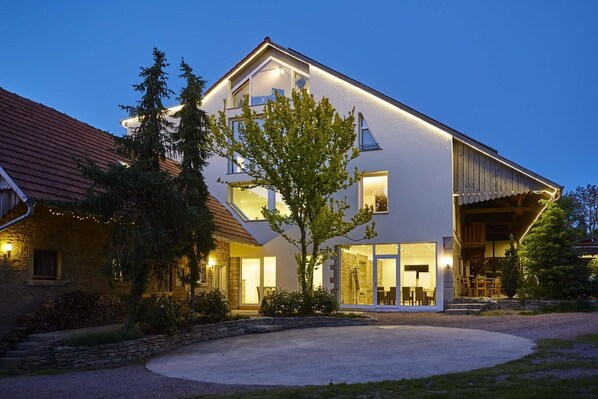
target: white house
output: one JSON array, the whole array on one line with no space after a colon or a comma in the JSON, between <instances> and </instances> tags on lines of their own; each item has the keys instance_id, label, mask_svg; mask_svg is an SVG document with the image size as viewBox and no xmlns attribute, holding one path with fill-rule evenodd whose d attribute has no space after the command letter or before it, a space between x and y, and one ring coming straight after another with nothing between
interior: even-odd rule
<instances>
[{"instance_id":1,"label":"white house","mask_svg":"<svg viewBox=\"0 0 598 399\"><path fill-rule=\"evenodd\" d=\"M226 101L226 114L233 128L241 111L240 100L248 94L252 107L259 113L265 103L278 92L287 96L295 89L306 88L318 99L325 95L341 115L347 115L354 107L361 155L352 163L365 173L363 181L338 196L346 197L353 210L368 204L374 206L377 238L357 243L344 239L337 239L326 244L337 247L337 256L318 269L314 281L334 291L342 308L378 310L440 310L453 295L470 295L468 275L486 275L490 278L500 276L500 263L510 233L520 240L543 209L539 199L554 200L559 197L562 187L500 156L497 151L421 113L297 52L274 43L268 38L228 72L206 92L202 107L210 114L216 114ZM218 179L239 183L249 180L231 161L220 157L213 157L204 173L212 196L228 206L234 215L262 246L252 247L231 243L229 256L240 260L239 276L232 276L226 265L212 265L229 277L230 284L238 284L240 307L258 307L261 298L274 288L298 289L293 247L271 230L261 218L260 210L263 206L285 208L276 193L261 189L243 190L238 187L219 183ZM122 121L125 128L135 127L135 120ZM490 295L489 291L476 291L475 295Z\"/></svg>"}]
</instances>

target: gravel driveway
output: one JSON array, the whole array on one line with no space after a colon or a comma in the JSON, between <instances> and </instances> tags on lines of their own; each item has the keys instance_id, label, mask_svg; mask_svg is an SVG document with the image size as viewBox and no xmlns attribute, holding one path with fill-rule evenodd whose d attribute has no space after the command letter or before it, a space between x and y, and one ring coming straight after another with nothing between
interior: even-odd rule
<instances>
[{"instance_id":1,"label":"gravel driveway","mask_svg":"<svg viewBox=\"0 0 598 399\"><path fill-rule=\"evenodd\" d=\"M79 372L71 372L54 375L9 377L0 378L0 398L64 399L131 398L178 398L202 394L239 392L254 389L264 389L263 385L259 387L202 383L164 377L147 371L143 365L130 365L125 367ZM532 316L511 315L507 316L449 316L431 313L406 314L396 313L369 313L368 315L378 320L378 325L410 325L467 328L507 333L535 340L546 338L558 338L569 339L578 335L598 332L598 313L557 313Z\"/></svg>"}]
</instances>

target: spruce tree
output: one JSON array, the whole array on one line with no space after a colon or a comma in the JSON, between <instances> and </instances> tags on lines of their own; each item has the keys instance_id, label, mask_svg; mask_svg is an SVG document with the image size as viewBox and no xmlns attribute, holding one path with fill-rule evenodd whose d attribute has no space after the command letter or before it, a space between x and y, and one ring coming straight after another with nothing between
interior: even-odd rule
<instances>
[{"instance_id":1,"label":"spruce tree","mask_svg":"<svg viewBox=\"0 0 598 399\"><path fill-rule=\"evenodd\" d=\"M168 98L171 92L167 87L164 69L167 65L164 53L155 48L153 52L154 64L148 68L141 68L142 82L133 86L142 96L136 106L123 106L130 116L138 119L140 124L129 135L115 139L118 154L127 158L125 165L117 163L105 167L88 162L78 162L83 175L89 178L93 184L83 205L90 210L100 213L105 220L117 220L107 242L107 274L116 267L131 284L129 296L129 326L138 320L142 295L146 290L151 276L162 281L167 278L183 242L180 225L187 220L187 207L172 176L160 169L160 162L164 160L170 148L167 133L170 124L165 117L167 112L162 103L164 98Z\"/></svg>"},{"instance_id":2,"label":"spruce tree","mask_svg":"<svg viewBox=\"0 0 598 399\"><path fill-rule=\"evenodd\" d=\"M202 98L205 81L193 74L191 67L182 60L180 65L181 77L185 79L187 85L182 89L178 99L182 107L174 116L179 119L179 125L173 136L175 147L181 158L181 170L177 180L179 188L189 209L189 216L186 222L184 236L182 243L182 254L188 257L190 271L191 309L194 309L196 283L200 276L200 263L207 261L208 254L215 246L213 235L215 228L211 212L208 207L209 194L202 172L207 163L208 154L208 116L201 108Z\"/></svg>"}]
</instances>

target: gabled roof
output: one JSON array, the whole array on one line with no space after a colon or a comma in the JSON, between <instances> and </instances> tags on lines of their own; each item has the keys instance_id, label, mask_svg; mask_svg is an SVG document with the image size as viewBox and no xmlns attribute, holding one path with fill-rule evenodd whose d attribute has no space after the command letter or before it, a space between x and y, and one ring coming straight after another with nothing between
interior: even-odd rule
<instances>
[{"instance_id":1,"label":"gabled roof","mask_svg":"<svg viewBox=\"0 0 598 399\"><path fill-rule=\"evenodd\" d=\"M102 167L123 160L115 154L114 136L75 119L54 109L32 101L0 88L0 166L12 179L30 200L39 202L60 201L74 201L82 199L91 182L84 178L76 167L75 159L89 158ZM217 230L215 235L219 238L244 244L256 246L260 245L243 227L221 203L211 196L208 205L213 214ZM178 173L179 165L174 161L168 160L162 164L164 169L174 174Z\"/></svg>"},{"instance_id":2,"label":"gabled roof","mask_svg":"<svg viewBox=\"0 0 598 399\"><path fill-rule=\"evenodd\" d=\"M236 65L232 68L210 87L205 93L205 98L217 87L245 66L256 56L267 50L270 47L287 54L301 61L318 68L398 108L420 119L450 135L455 139L504 164L545 185L552 187L557 195L563 188L562 186L522 166L499 155L497 150L434 119L388 96L335 70L320 63L292 49L280 45L271 41L270 37L266 37L263 41ZM125 126L128 120L122 121ZM178 107L173 107L174 111Z\"/></svg>"}]
</instances>

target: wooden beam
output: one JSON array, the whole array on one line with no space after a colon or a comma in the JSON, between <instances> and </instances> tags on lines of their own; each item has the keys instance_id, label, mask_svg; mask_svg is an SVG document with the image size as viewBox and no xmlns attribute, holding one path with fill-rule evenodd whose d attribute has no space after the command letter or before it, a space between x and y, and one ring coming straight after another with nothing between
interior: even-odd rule
<instances>
[{"instance_id":1,"label":"wooden beam","mask_svg":"<svg viewBox=\"0 0 598 399\"><path fill-rule=\"evenodd\" d=\"M480 214L501 213L516 213L518 214L526 212L535 212L536 210L532 208L526 207L501 207L497 208L481 208L465 209L464 212L466 214Z\"/></svg>"}]
</instances>

